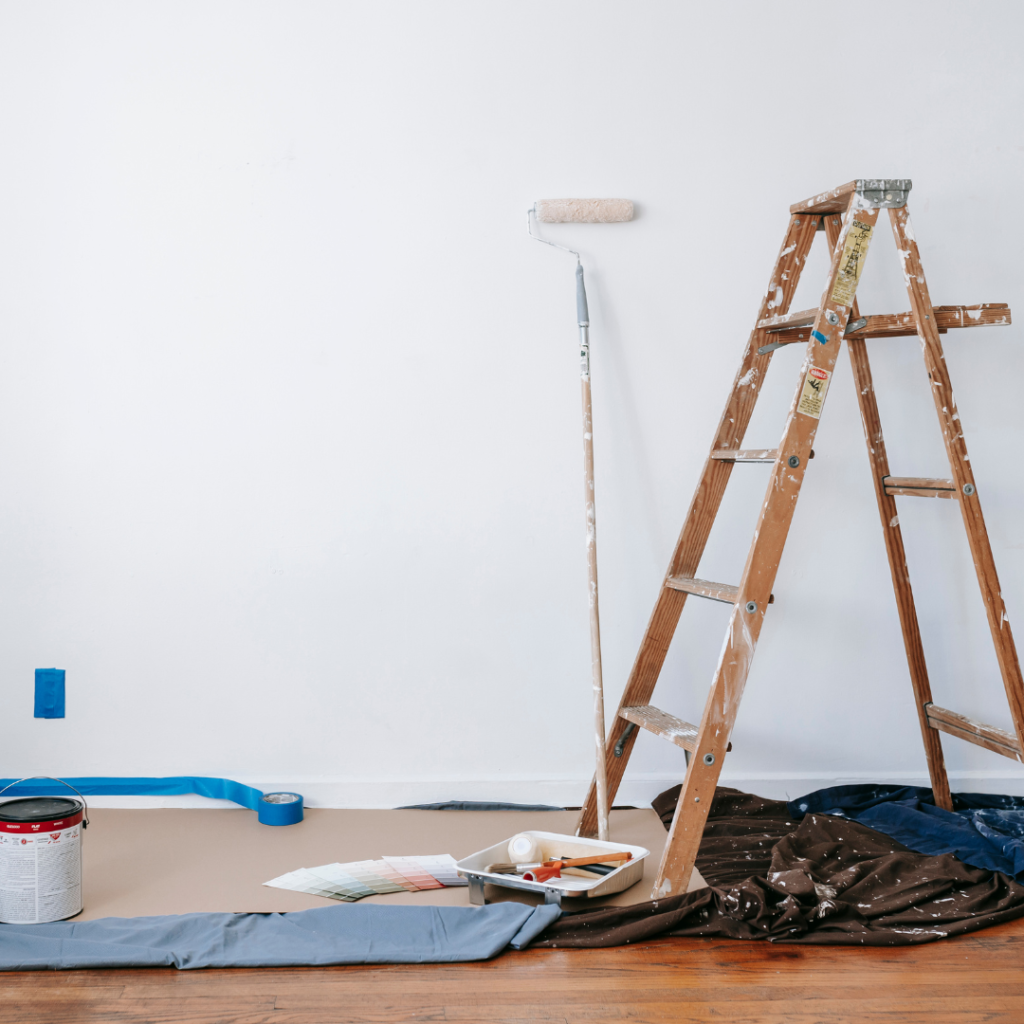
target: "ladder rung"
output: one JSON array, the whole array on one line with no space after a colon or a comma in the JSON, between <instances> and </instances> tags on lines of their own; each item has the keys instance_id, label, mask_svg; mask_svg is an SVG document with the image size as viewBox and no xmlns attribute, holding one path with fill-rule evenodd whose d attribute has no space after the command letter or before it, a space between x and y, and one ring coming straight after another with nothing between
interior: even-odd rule
<instances>
[{"instance_id":1,"label":"ladder rung","mask_svg":"<svg viewBox=\"0 0 1024 1024\"><path fill-rule=\"evenodd\" d=\"M889 495L898 495L951 498L956 498L956 486L953 480L934 478L912 478L887 476L882 479L885 493Z\"/></svg>"},{"instance_id":2,"label":"ladder rung","mask_svg":"<svg viewBox=\"0 0 1024 1024\"><path fill-rule=\"evenodd\" d=\"M717 461L737 463L760 463L773 464L778 458L778 449L718 449L710 452L710 458ZM815 457L813 448L808 455L811 460Z\"/></svg>"},{"instance_id":3,"label":"ladder rung","mask_svg":"<svg viewBox=\"0 0 1024 1024\"><path fill-rule=\"evenodd\" d=\"M926 704L925 709L929 725L933 728L984 747L995 752L1019 761L1023 760L1017 738L1014 734L1001 729L976 722L966 717L933 704Z\"/></svg>"},{"instance_id":4,"label":"ladder rung","mask_svg":"<svg viewBox=\"0 0 1024 1024\"><path fill-rule=\"evenodd\" d=\"M697 596L730 604L735 604L738 597L738 587L730 585L711 582L698 579L676 576L671 576L666 579L665 585L672 589Z\"/></svg>"},{"instance_id":5,"label":"ladder rung","mask_svg":"<svg viewBox=\"0 0 1024 1024\"><path fill-rule=\"evenodd\" d=\"M946 327L965 327L985 325L1009 325L1011 321L1011 312L1007 303L983 303L969 306L957 305L945 305L932 307L938 321L945 321Z\"/></svg>"},{"instance_id":6,"label":"ladder rung","mask_svg":"<svg viewBox=\"0 0 1024 1024\"><path fill-rule=\"evenodd\" d=\"M721 449L710 452L710 458L719 461L739 463L774 463L778 457L778 449L759 449L753 450L731 449Z\"/></svg>"},{"instance_id":7,"label":"ladder rung","mask_svg":"<svg viewBox=\"0 0 1024 1024\"><path fill-rule=\"evenodd\" d=\"M690 752L695 752L699 730L697 726L677 718L651 705L621 707L618 713L619 717L666 739Z\"/></svg>"},{"instance_id":8,"label":"ladder rung","mask_svg":"<svg viewBox=\"0 0 1024 1024\"><path fill-rule=\"evenodd\" d=\"M712 582L693 578L677 576L668 576L664 584L671 589L701 597L729 604L735 604L738 598L738 587L731 585ZM774 603L774 594L769 596L769 603Z\"/></svg>"},{"instance_id":9,"label":"ladder rung","mask_svg":"<svg viewBox=\"0 0 1024 1024\"><path fill-rule=\"evenodd\" d=\"M1012 323L1011 309L1004 303L988 303L969 306L933 306L937 330L942 334L951 329L982 326L1008 325ZM916 336L917 331L915 314L909 312L868 316L849 324L845 335L854 338L890 338ZM758 348L761 355L783 345L803 343L809 339L809 332L806 328L815 318L807 319L808 314L817 314L817 309L759 321L758 327L773 333L772 343Z\"/></svg>"},{"instance_id":10,"label":"ladder rung","mask_svg":"<svg viewBox=\"0 0 1024 1024\"><path fill-rule=\"evenodd\" d=\"M811 325L815 320L819 312L818 308L814 308L759 320L757 324L758 329L770 331L777 331Z\"/></svg>"},{"instance_id":11,"label":"ladder rung","mask_svg":"<svg viewBox=\"0 0 1024 1024\"><path fill-rule=\"evenodd\" d=\"M1012 322L1011 312L1007 303L986 303L970 306L957 305L933 307L936 326L940 333L952 329L981 326L1008 325ZM850 332L851 335L880 338L889 337L912 336L916 334L916 319L913 312L867 316L865 326Z\"/></svg>"},{"instance_id":12,"label":"ladder rung","mask_svg":"<svg viewBox=\"0 0 1024 1024\"><path fill-rule=\"evenodd\" d=\"M621 707L618 712L618 717L666 739L691 753L695 753L699 732L698 727L675 717L651 705ZM726 753L732 752L732 743L728 742Z\"/></svg>"}]
</instances>

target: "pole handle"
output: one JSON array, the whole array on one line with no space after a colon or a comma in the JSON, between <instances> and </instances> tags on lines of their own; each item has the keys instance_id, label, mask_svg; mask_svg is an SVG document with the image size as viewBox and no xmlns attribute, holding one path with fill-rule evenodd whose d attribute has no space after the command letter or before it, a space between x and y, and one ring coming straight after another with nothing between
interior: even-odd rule
<instances>
[{"instance_id":1,"label":"pole handle","mask_svg":"<svg viewBox=\"0 0 1024 1024\"><path fill-rule=\"evenodd\" d=\"M576 294L578 326L582 327L589 326L589 316L586 292L584 281L584 271L581 263L578 263L576 270Z\"/></svg>"}]
</instances>

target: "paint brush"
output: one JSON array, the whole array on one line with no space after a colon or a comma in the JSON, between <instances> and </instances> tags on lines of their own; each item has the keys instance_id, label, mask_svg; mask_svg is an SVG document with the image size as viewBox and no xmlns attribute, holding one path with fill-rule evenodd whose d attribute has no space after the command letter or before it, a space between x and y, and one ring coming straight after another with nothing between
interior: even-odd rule
<instances>
[{"instance_id":1,"label":"paint brush","mask_svg":"<svg viewBox=\"0 0 1024 1024\"><path fill-rule=\"evenodd\" d=\"M584 867L590 865L603 865L609 862L623 862L632 859L632 854L627 851L612 853L604 853L586 857L554 859L541 863L529 864L495 863L487 866L485 871L495 873L522 873L525 880L536 881L543 881L551 877L559 877L561 869L571 867ZM541 874L545 877L536 877Z\"/></svg>"}]
</instances>

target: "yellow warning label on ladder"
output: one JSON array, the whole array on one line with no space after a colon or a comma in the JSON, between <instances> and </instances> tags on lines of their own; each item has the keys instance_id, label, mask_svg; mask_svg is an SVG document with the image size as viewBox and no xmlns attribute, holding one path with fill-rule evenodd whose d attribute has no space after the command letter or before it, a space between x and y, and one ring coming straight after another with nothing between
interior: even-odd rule
<instances>
[{"instance_id":1,"label":"yellow warning label on ladder","mask_svg":"<svg viewBox=\"0 0 1024 1024\"><path fill-rule=\"evenodd\" d=\"M873 230L873 226L854 219L847 234L836 281L831 296L832 301L847 306L852 305Z\"/></svg>"},{"instance_id":2,"label":"yellow warning label on ladder","mask_svg":"<svg viewBox=\"0 0 1024 1024\"><path fill-rule=\"evenodd\" d=\"M798 405L798 412L816 419L820 418L831 375L830 371L813 366L807 371Z\"/></svg>"}]
</instances>

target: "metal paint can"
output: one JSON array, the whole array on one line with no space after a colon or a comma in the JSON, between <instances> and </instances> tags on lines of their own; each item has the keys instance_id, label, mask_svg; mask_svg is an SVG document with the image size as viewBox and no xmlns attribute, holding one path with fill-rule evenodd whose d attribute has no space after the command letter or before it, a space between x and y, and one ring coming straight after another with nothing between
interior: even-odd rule
<instances>
[{"instance_id":1,"label":"metal paint can","mask_svg":"<svg viewBox=\"0 0 1024 1024\"><path fill-rule=\"evenodd\" d=\"M82 841L84 801L63 797L23 797L0 802L0 923L17 924L45 923L73 917L82 911Z\"/></svg>"}]
</instances>

